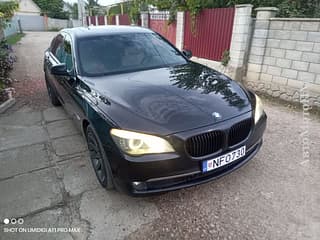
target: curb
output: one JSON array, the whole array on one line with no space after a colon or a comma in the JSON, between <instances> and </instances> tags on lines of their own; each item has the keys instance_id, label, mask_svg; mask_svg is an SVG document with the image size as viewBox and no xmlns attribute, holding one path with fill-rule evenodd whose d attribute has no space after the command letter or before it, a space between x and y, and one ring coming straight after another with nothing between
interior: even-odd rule
<instances>
[{"instance_id":1,"label":"curb","mask_svg":"<svg viewBox=\"0 0 320 240\"><path fill-rule=\"evenodd\" d=\"M3 113L12 106L16 103L16 102L15 98L9 98L9 99L5 101L5 102L0 105L0 114Z\"/></svg>"}]
</instances>

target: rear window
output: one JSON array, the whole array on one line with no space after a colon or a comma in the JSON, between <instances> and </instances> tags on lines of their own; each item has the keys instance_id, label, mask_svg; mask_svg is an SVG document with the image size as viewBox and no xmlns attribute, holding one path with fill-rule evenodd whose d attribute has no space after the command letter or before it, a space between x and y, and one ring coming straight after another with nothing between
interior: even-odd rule
<instances>
[{"instance_id":1,"label":"rear window","mask_svg":"<svg viewBox=\"0 0 320 240\"><path fill-rule=\"evenodd\" d=\"M96 76L117 73L143 70L173 65L185 64L186 62L185 58L174 48L158 35L153 33L132 33L128 34L122 34L101 36L89 38L80 39L78 43L78 52L81 71L83 76Z\"/></svg>"}]
</instances>

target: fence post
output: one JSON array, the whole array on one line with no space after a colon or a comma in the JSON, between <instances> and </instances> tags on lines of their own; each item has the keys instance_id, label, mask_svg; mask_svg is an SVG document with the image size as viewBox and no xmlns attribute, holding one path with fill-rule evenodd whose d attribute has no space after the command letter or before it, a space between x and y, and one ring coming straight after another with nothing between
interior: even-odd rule
<instances>
[{"instance_id":1,"label":"fence post","mask_svg":"<svg viewBox=\"0 0 320 240\"><path fill-rule=\"evenodd\" d=\"M105 20L105 25L108 25L108 16L105 16L104 22Z\"/></svg>"},{"instance_id":2,"label":"fence post","mask_svg":"<svg viewBox=\"0 0 320 240\"><path fill-rule=\"evenodd\" d=\"M179 50L183 50L184 46L184 36L185 18L185 12L179 11L177 13L176 33L176 46Z\"/></svg>"},{"instance_id":3,"label":"fence post","mask_svg":"<svg viewBox=\"0 0 320 240\"><path fill-rule=\"evenodd\" d=\"M43 14L45 15L43 16L45 29L47 32L49 29L49 25L48 20L49 22L47 14Z\"/></svg>"},{"instance_id":4,"label":"fence post","mask_svg":"<svg viewBox=\"0 0 320 240\"><path fill-rule=\"evenodd\" d=\"M248 67L247 71L246 80L253 81L260 80L264 61L264 56L266 52L267 43L267 39L269 34L269 30L270 18L275 17L276 13L277 13L278 9L274 7L262 7L254 9L257 11L257 15L253 30L253 34L250 49L250 55L248 59Z\"/></svg>"},{"instance_id":5,"label":"fence post","mask_svg":"<svg viewBox=\"0 0 320 240\"><path fill-rule=\"evenodd\" d=\"M120 18L118 14L115 16L115 18L116 22L115 20L116 24L116 25L120 25Z\"/></svg>"},{"instance_id":6,"label":"fence post","mask_svg":"<svg viewBox=\"0 0 320 240\"><path fill-rule=\"evenodd\" d=\"M18 25L18 27L20 34L23 34L22 25L21 27L21 22L20 17L17 21Z\"/></svg>"},{"instance_id":7,"label":"fence post","mask_svg":"<svg viewBox=\"0 0 320 240\"><path fill-rule=\"evenodd\" d=\"M149 13L147 12L142 12L140 13L141 21L141 27L149 28Z\"/></svg>"},{"instance_id":8,"label":"fence post","mask_svg":"<svg viewBox=\"0 0 320 240\"><path fill-rule=\"evenodd\" d=\"M230 59L229 66L231 74L230 74L233 79L240 81L242 81L242 77L244 76L246 65L246 61L248 54L250 38L251 38L252 19L251 17L252 9L253 5L248 4L235 5L235 13L233 26L231 43L230 52Z\"/></svg>"}]
</instances>

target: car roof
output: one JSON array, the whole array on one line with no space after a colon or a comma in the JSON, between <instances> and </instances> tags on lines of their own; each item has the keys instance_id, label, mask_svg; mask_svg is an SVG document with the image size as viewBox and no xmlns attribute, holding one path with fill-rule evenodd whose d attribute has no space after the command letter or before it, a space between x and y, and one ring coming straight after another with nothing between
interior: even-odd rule
<instances>
[{"instance_id":1,"label":"car roof","mask_svg":"<svg viewBox=\"0 0 320 240\"><path fill-rule=\"evenodd\" d=\"M65 29L61 30L64 32L67 32L75 38L79 38L95 36L101 36L110 34L115 35L113 34L133 33L152 33L152 31L146 28L139 27L135 26L117 26L111 25L113 26L98 26L80 27Z\"/></svg>"}]
</instances>

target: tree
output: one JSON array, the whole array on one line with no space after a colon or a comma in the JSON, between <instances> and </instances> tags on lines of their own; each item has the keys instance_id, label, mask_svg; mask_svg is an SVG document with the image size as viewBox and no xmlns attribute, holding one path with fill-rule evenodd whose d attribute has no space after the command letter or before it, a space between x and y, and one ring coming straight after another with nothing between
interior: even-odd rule
<instances>
[{"instance_id":1,"label":"tree","mask_svg":"<svg viewBox=\"0 0 320 240\"><path fill-rule=\"evenodd\" d=\"M15 11L18 7L18 3L14 1L2 1L4 2L0 2L0 18L5 20L9 19L13 16Z\"/></svg>"},{"instance_id":2,"label":"tree","mask_svg":"<svg viewBox=\"0 0 320 240\"><path fill-rule=\"evenodd\" d=\"M0 2L0 103L4 100L6 100L8 92L3 91L4 88L12 83L12 81L9 77L10 72L13 68L13 64L15 60L15 57L11 54L12 50L8 45L5 39L4 38L2 29L6 26L6 21L10 20L18 6L17 2L13 1L4 1Z\"/></svg>"},{"instance_id":3,"label":"tree","mask_svg":"<svg viewBox=\"0 0 320 240\"><path fill-rule=\"evenodd\" d=\"M99 11L98 8L100 5L98 4L98 0L88 0L88 2L86 4L86 8L88 9L90 17L91 16L97 15Z\"/></svg>"},{"instance_id":4,"label":"tree","mask_svg":"<svg viewBox=\"0 0 320 240\"><path fill-rule=\"evenodd\" d=\"M15 11L18 7L18 3L14 1L3 1L5 2L0 2L0 40L3 36L2 27L3 29L6 25L7 20L11 19L11 18L14 14Z\"/></svg>"},{"instance_id":5,"label":"tree","mask_svg":"<svg viewBox=\"0 0 320 240\"><path fill-rule=\"evenodd\" d=\"M73 4L71 10L72 8L72 18L74 19L78 19L78 5L79 4L75 3Z\"/></svg>"},{"instance_id":6,"label":"tree","mask_svg":"<svg viewBox=\"0 0 320 240\"><path fill-rule=\"evenodd\" d=\"M46 14L48 17L64 19L68 19L69 17L69 16L68 12L64 11L63 10L64 3L63 0L32 0L40 7L42 14Z\"/></svg>"},{"instance_id":7,"label":"tree","mask_svg":"<svg viewBox=\"0 0 320 240\"><path fill-rule=\"evenodd\" d=\"M72 3L65 2L64 4L66 5L69 10L69 14L72 19L78 19L78 4L76 3L70 4Z\"/></svg>"},{"instance_id":8,"label":"tree","mask_svg":"<svg viewBox=\"0 0 320 240\"><path fill-rule=\"evenodd\" d=\"M275 7L279 8L278 17L320 17L320 0L145 0L154 5L160 10L167 10L171 12L176 12L178 9L190 11L191 15L195 15L199 13L202 9L207 8L230 7L238 4L245 4L249 3L255 7Z\"/></svg>"},{"instance_id":9,"label":"tree","mask_svg":"<svg viewBox=\"0 0 320 240\"><path fill-rule=\"evenodd\" d=\"M129 15L131 22L136 23L137 23L140 15L140 1L138 0L134 0L130 3L129 14Z\"/></svg>"},{"instance_id":10,"label":"tree","mask_svg":"<svg viewBox=\"0 0 320 240\"><path fill-rule=\"evenodd\" d=\"M261 7L275 7L279 8L278 17L320 17L320 0L132 0L121 4L123 5L124 13L129 13L131 20L135 20L138 15L139 11L144 10L148 4L155 6L160 10L169 11L170 15L169 20L169 24L175 20L176 13L178 10L189 11L194 25L196 16L200 13L202 9L209 8L231 7L237 4L245 4L249 3L253 5L254 8ZM120 14L120 3L109 10L109 15ZM98 1L94 0L90 0L88 5L96 6Z\"/></svg>"}]
</instances>

